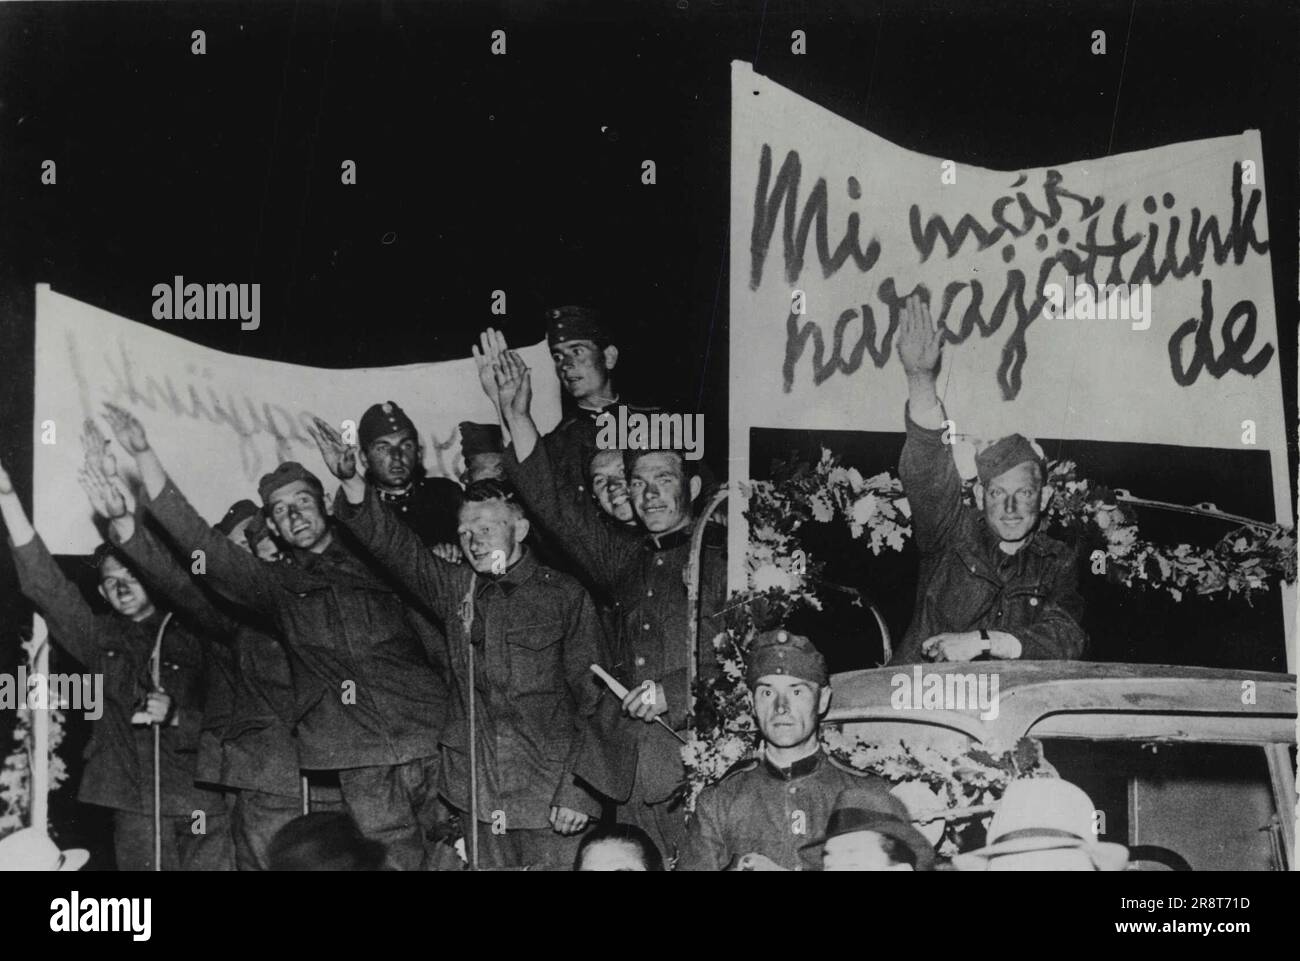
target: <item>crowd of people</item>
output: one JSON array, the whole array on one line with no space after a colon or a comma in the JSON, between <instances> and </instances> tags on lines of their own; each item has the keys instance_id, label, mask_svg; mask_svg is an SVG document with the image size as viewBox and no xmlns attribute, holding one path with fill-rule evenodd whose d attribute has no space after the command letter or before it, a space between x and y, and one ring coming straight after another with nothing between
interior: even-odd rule
<instances>
[{"instance_id":1,"label":"crowd of people","mask_svg":"<svg viewBox=\"0 0 1300 961\"><path fill-rule=\"evenodd\" d=\"M93 608L53 562L0 465L0 504L23 590L65 652L105 678L106 703L86 755L78 799L110 809L119 870L401 869L690 870L929 870L953 867L1112 866L1116 860L1093 840L1087 795L1063 781L1012 783L988 831L989 845L952 863L940 858L885 782L843 766L822 750L817 731L833 695L825 660L811 639L779 629L755 637L745 669L762 745L703 793L689 816L680 801L692 679L718 670L709 651L693 656L686 638L718 635L726 596L725 539L707 527L700 552L698 605L689 603L685 577L704 479L679 449L600 449L598 420L622 402L613 382L620 351L598 313L566 306L548 312L548 345L571 412L544 437L532 419L530 371L497 330L487 330L472 351L499 424L462 424L463 483L422 476L420 430L392 399L366 409L353 437L318 419L313 435L332 483L302 463L283 462L212 526L188 503L137 416L111 404L102 413L140 480L129 490L108 440L88 421L81 482L107 536L93 560L106 613ZM1049 494L1041 451L1016 434L979 453L976 509L964 505L934 383L942 345L925 305L914 297L903 310L898 351L908 378L907 438L900 466L923 559L914 617L894 661L1079 657L1085 644L1073 566L1067 549L1037 529ZM154 757L161 772L161 820L154 815ZM9 846L52 857L24 836Z\"/></svg>"}]
</instances>

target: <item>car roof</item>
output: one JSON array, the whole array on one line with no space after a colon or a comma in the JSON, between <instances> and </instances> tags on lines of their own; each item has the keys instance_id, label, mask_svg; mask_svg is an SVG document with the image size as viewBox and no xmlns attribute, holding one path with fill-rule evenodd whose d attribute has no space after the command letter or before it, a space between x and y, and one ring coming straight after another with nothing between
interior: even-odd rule
<instances>
[{"instance_id":1,"label":"car roof","mask_svg":"<svg viewBox=\"0 0 1300 961\"><path fill-rule=\"evenodd\" d=\"M1027 660L902 665L841 673L832 676L833 698L826 722L910 722L957 730L986 745L1008 747L1028 733L1088 737L1129 736L1165 736L1196 740L1295 740L1296 675L1277 673L1163 665ZM960 676L982 676L987 693L996 677L998 698L996 715L976 704L907 711L894 706L893 696L918 684L937 685L926 678L942 675L945 684L961 688Z\"/></svg>"}]
</instances>

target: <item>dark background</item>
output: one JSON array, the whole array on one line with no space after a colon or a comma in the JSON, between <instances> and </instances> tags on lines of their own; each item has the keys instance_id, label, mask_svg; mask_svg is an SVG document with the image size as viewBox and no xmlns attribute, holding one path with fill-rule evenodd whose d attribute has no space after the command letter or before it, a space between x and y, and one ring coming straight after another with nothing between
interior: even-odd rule
<instances>
[{"instance_id":1,"label":"dark background","mask_svg":"<svg viewBox=\"0 0 1300 961\"><path fill-rule=\"evenodd\" d=\"M971 3L888 0L806 3L663 0L647 3L259 3L0 4L0 455L30 505L35 283L151 325L152 285L181 273L187 280L262 283L262 328L241 333L236 322L156 322L171 332L225 351L324 367L376 366L462 357L484 325L504 326L513 344L540 339L545 305L589 301L605 308L620 329L622 394L706 414L706 460L726 474L729 61L749 59L759 72L908 149L993 168L1031 167L1261 129L1292 478L1296 472L1297 5L1279 0ZM1267 466L1250 454L1213 456L1078 443L1068 452L1085 473L1153 497L1271 516ZM1248 611L1231 608L1209 627L1195 608L1135 595L1090 598L1090 618L1105 609L1131 619L1127 641L1112 624L1095 655L1129 659L1280 666L1278 650L1257 644ZM16 633L29 621L6 553L0 550L0 671L13 669ZM896 637L907 623L906 556L891 576L865 559L849 573L887 597ZM873 470L894 466L902 436L844 435L845 460ZM1201 628L1194 645L1139 646L1132 637L1185 624ZM837 669L875 662L848 646L832 652ZM1222 531L1191 531L1185 523L1149 535L1211 540ZM507 31L507 56L489 55L491 30ZM507 317L489 314L494 289L507 291ZM40 185L42 160L56 160L58 185ZM340 184L342 160L357 161L358 185ZM191 30L206 30L207 55L191 55ZM791 54L791 30L807 32L807 55ZM655 159L658 183L640 184L642 160ZM1089 53L1096 29L1106 31L1107 55ZM847 544L844 564L870 553ZM769 437L773 455L797 445Z\"/></svg>"}]
</instances>

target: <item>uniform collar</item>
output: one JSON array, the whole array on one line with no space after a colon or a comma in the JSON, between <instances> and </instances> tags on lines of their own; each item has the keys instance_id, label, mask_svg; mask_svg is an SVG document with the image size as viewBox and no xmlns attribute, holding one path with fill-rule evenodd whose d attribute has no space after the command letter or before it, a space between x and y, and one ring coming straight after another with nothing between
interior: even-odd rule
<instances>
[{"instance_id":1,"label":"uniform collar","mask_svg":"<svg viewBox=\"0 0 1300 961\"><path fill-rule=\"evenodd\" d=\"M481 576L476 591L476 597L482 597L489 589L496 588L507 598L536 572L538 563L530 550L524 545L521 557L500 576L486 575Z\"/></svg>"},{"instance_id":2,"label":"uniform collar","mask_svg":"<svg viewBox=\"0 0 1300 961\"><path fill-rule=\"evenodd\" d=\"M595 419L602 415L605 411L619 403L619 397L616 393L609 402L598 408L592 408L584 406L579 402L575 402L575 409L580 412L589 416L593 419Z\"/></svg>"},{"instance_id":3,"label":"uniform collar","mask_svg":"<svg viewBox=\"0 0 1300 961\"><path fill-rule=\"evenodd\" d=\"M1009 555L1002 551L1000 545L1001 541L981 513L979 520L980 530L980 545L993 567L997 568L1008 562L1008 557L1014 561L1018 570L1022 570L1023 558L1030 552L1041 555L1049 554L1051 550L1046 536L1042 532L1042 521L1041 517L1038 525L1030 535L1025 544L1015 555Z\"/></svg>"},{"instance_id":4,"label":"uniform collar","mask_svg":"<svg viewBox=\"0 0 1300 961\"><path fill-rule=\"evenodd\" d=\"M380 500L387 503L398 502L408 499L414 492L419 482L414 480L405 489L398 491L392 491L375 486L375 489Z\"/></svg>"},{"instance_id":5,"label":"uniform collar","mask_svg":"<svg viewBox=\"0 0 1300 961\"><path fill-rule=\"evenodd\" d=\"M659 552L688 544L693 530L693 524L689 524L672 532L660 535L647 534L645 543L646 549L652 552Z\"/></svg>"},{"instance_id":6,"label":"uniform collar","mask_svg":"<svg viewBox=\"0 0 1300 961\"><path fill-rule=\"evenodd\" d=\"M814 772L821 764L823 757L823 753L820 746L815 752L796 761L787 768L782 768L771 762L765 751L762 762L768 773L779 779L788 781L804 777Z\"/></svg>"}]
</instances>

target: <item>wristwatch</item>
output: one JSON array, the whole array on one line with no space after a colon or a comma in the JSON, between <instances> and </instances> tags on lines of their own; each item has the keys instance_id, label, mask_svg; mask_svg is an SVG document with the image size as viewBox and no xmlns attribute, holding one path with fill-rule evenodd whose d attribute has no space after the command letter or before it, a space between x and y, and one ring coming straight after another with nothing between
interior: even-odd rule
<instances>
[{"instance_id":1,"label":"wristwatch","mask_svg":"<svg viewBox=\"0 0 1300 961\"><path fill-rule=\"evenodd\" d=\"M983 642L983 650L986 652L991 653L991 639L987 629L979 629L979 635Z\"/></svg>"}]
</instances>

